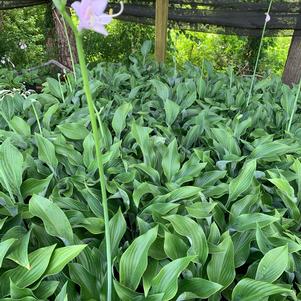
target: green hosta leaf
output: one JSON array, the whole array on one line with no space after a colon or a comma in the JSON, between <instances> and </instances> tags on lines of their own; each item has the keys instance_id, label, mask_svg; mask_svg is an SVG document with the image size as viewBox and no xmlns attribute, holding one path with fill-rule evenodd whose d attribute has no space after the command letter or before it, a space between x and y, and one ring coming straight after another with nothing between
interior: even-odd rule
<instances>
[{"instance_id":1,"label":"green hosta leaf","mask_svg":"<svg viewBox=\"0 0 301 301\"><path fill-rule=\"evenodd\" d=\"M29 203L29 211L32 215L40 218L43 222L46 230L49 235L55 236L60 238L67 243L71 243L73 240L73 234L72 229L70 223L65 214L56 204L41 196L34 195L31 199Z\"/></svg>"},{"instance_id":2,"label":"green hosta leaf","mask_svg":"<svg viewBox=\"0 0 301 301\"><path fill-rule=\"evenodd\" d=\"M63 95L64 94L62 94L65 89L60 83L59 81L53 78L47 78L48 90L49 88L50 93L59 99L62 99ZM66 5L66 0L54 0L54 2L58 9L62 11L63 10L65 5Z\"/></svg>"},{"instance_id":3,"label":"green hosta leaf","mask_svg":"<svg viewBox=\"0 0 301 301\"><path fill-rule=\"evenodd\" d=\"M85 126L81 123L65 123L67 124L58 125L58 127L62 134L68 138L72 140L84 140L89 134L89 132Z\"/></svg>"},{"instance_id":4,"label":"green hosta leaf","mask_svg":"<svg viewBox=\"0 0 301 301\"><path fill-rule=\"evenodd\" d=\"M195 218L200 219L210 217L211 214L212 216L212 212L215 207L218 204L216 203L209 203L201 202L197 202L189 206L187 206L185 207L189 215Z\"/></svg>"},{"instance_id":5,"label":"green hosta leaf","mask_svg":"<svg viewBox=\"0 0 301 301\"><path fill-rule=\"evenodd\" d=\"M179 170L180 168L180 157L178 151L177 141L175 138L169 145L166 150L163 157L162 162L162 167L165 175L168 181L169 183Z\"/></svg>"},{"instance_id":6,"label":"green hosta leaf","mask_svg":"<svg viewBox=\"0 0 301 301\"><path fill-rule=\"evenodd\" d=\"M58 164L58 160L57 160L55 152L55 148L52 142L45 138L41 135L36 133L35 138L38 148L38 155L40 160L48 165L52 170L53 171L57 168Z\"/></svg>"},{"instance_id":7,"label":"green hosta leaf","mask_svg":"<svg viewBox=\"0 0 301 301\"><path fill-rule=\"evenodd\" d=\"M9 249L15 241L16 240L12 238L10 239L5 240L0 243L0 268L1 268L3 260Z\"/></svg>"},{"instance_id":8,"label":"green hosta leaf","mask_svg":"<svg viewBox=\"0 0 301 301\"><path fill-rule=\"evenodd\" d=\"M161 199L168 200L171 202L175 202L184 199L188 199L197 195L201 192L201 189L199 187L189 186L183 186L172 191L166 195L161 197L163 198Z\"/></svg>"},{"instance_id":9,"label":"green hosta leaf","mask_svg":"<svg viewBox=\"0 0 301 301\"><path fill-rule=\"evenodd\" d=\"M149 249L154 242L157 236L158 228L153 228L142 235L135 239L121 257L120 262L120 283L134 290L138 287L141 278L147 267L147 263L148 253Z\"/></svg>"},{"instance_id":10,"label":"green hosta leaf","mask_svg":"<svg viewBox=\"0 0 301 301\"><path fill-rule=\"evenodd\" d=\"M233 131L227 130L224 128L213 128L212 131L214 138L219 144L231 154L236 154L234 155L240 156L241 154L240 148L232 132Z\"/></svg>"},{"instance_id":11,"label":"green hosta leaf","mask_svg":"<svg viewBox=\"0 0 301 301\"><path fill-rule=\"evenodd\" d=\"M67 288L68 282L66 282L57 296L56 295L55 301L69 301L67 294Z\"/></svg>"},{"instance_id":12,"label":"green hosta leaf","mask_svg":"<svg viewBox=\"0 0 301 301\"><path fill-rule=\"evenodd\" d=\"M140 147L143 154L144 162L146 165L151 167L154 156L153 150L149 136L151 129L146 127L143 127L135 123L132 124L131 133L132 135Z\"/></svg>"},{"instance_id":13,"label":"green hosta leaf","mask_svg":"<svg viewBox=\"0 0 301 301\"><path fill-rule=\"evenodd\" d=\"M38 288L34 290L34 293L36 297L42 300L46 300L55 293L56 290L59 284L59 281L42 281Z\"/></svg>"},{"instance_id":14,"label":"green hosta leaf","mask_svg":"<svg viewBox=\"0 0 301 301\"><path fill-rule=\"evenodd\" d=\"M164 106L166 117L166 122L168 126L170 126L174 123L177 118L178 115L180 111L180 106L176 103L175 102L168 99L167 99L164 104Z\"/></svg>"},{"instance_id":15,"label":"green hosta leaf","mask_svg":"<svg viewBox=\"0 0 301 301\"><path fill-rule=\"evenodd\" d=\"M231 238L229 234L227 234L222 242L218 246L219 252L213 254L209 263L208 262L207 271L208 277L210 281L215 282L221 285L225 288L231 284L235 278L234 252L234 247Z\"/></svg>"},{"instance_id":16,"label":"green hosta leaf","mask_svg":"<svg viewBox=\"0 0 301 301\"><path fill-rule=\"evenodd\" d=\"M51 120L53 116L59 108L59 104L55 103L57 104L55 104L50 107L49 108L46 113L44 113L42 121L45 128L49 130L50 130L50 126Z\"/></svg>"},{"instance_id":17,"label":"green hosta leaf","mask_svg":"<svg viewBox=\"0 0 301 301\"><path fill-rule=\"evenodd\" d=\"M295 152L299 148L295 145L290 145L275 141L258 145L253 151L250 156L255 159L270 159L284 154L289 153Z\"/></svg>"},{"instance_id":18,"label":"green hosta leaf","mask_svg":"<svg viewBox=\"0 0 301 301\"><path fill-rule=\"evenodd\" d=\"M22 136L26 137L30 137L31 135L31 129L28 123L24 121L25 120L17 116L14 116L12 120L11 121L11 126L13 127L14 131L21 135Z\"/></svg>"},{"instance_id":19,"label":"green hosta leaf","mask_svg":"<svg viewBox=\"0 0 301 301\"><path fill-rule=\"evenodd\" d=\"M26 234L21 237L16 241L11 249L11 250L7 257L12 260L16 262L18 264L28 269L30 269L30 264L28 254L28 249L31 232L32 231L28 231Z\"/></svg>"},{"instance_id":20,"label":"green hosta leaf","mask_svg":"<svg viewBox=\"0 0 301 301\"><path fill-rule=\"evenodd\" d=\"M197 255L200 262L204 264L208 256L208 247L206 237L203 230L201 226L191 219L189 217L177 215L171 215L164 218L169 221L170 221L173 227L177 233L188 238L191 246L188 252L189 255Z\"/></svg>"},{"instance_id":21,"label":"green hosta leaf","mask_svg":"<svg viewBox=\"0 0 301 301\"><path fill-rule=\"evenodd\" d=\"M12 198L12 194L20 195L20 188L22 183L23 163L23 157L20 151L9 142L9 140L5 140L0 147L0 182L3 187L10 193Z\"/></svg>"},{"instance_id":22,"label":"green hosta leaf","mask_svg":"<svg viewBox=\"0 0 301 301\"><path fill-rule=\"evenodd\" d=\"M242 170L238 176L230 182L229 187L229 202L233 202L234 201L251 186L256 168L256 160L252 160L247 162L246 162L242 168Z\"/></svg>"},{"instance_id":23,"label":"green hosta leaf","mask_svg":"<svg viewBox=\"0 0 301 301\"><path fill-rule=\"evenodd\" d=\"M24 288L30 285L36 281L42 276L46 269L49 263L50 259L56 245L48 247L41 248L29 254L30 269L29 270L23 267L18 267L7 271L2 274L0 278L0 297L6 296L9 292L9 284L10 278L19 288Z\"/></svg>"},{"instance_id":24,"label":"green hosta leaf","mask_svg":"<svg viewBox=\"0 0 301 301\"><path fill-rule=\"evenodd\" d=\"M198 298L205 299L206 299L218 292L223 286L217 283L212 282L205 279L199 278L190 278L192 279L188 279L180 280L179 283L178 296L177 301L186 300L194 300Z\"/></svg>"},{"instance_id":25,"label":"green hosta leaf","mask_svg":"<svg viewBox=\"0 0 301 301\"><path fill-rule=\"evenodd\" d=\"M126 231L127 227L125 219L122 213L121 209L119 209L117 213L111 219L109 223L110 234L111 242L111 247L112 257L114 258L117 254L118 249L120 242ZM100 247L100 251L101 249L104 255L105 252L105 241L103 241Z\"/></svg>"},{"instance_id":26,"label":"green hosta leaf","mask_svg":"<svg viewBox=\"0 0 301 301\"><path fill-rule=\"evenodd\" d=\"M243 265L247 260L250 253L250 246L251 242L254 238L252 231L247 231L245 232L238 232L233 235L232 238L233 243L235 252L235 267L239 267Z\"/></svg>"},{"instance_id":27,"label":"green hosta leaf","mask_svg":"<svg viewBox=\"0 0 301 301\"><path fill-rule=\"evenodd\" d=\"M21 191L23 198L34 195L35 194L41 194L43 197L43 195L47 189L53 177L53 173L46 178L44 179L38 179L30 178L24 181L21 186Z\"/></svg>"},{"instance_id":28,"label":"green hosta leaf","mask_svg":"<svg viewBox=\"0 0 301 301\"><path fill-rule=\"evenodd\" d=\"M284 246L273 249L266 253L259 263L256 274L256 280L264 281L269 282L273 282L279 278L288 266L288 248L287 246L288 245Z\"/></svg>"},{"instance_id":29,"label":"green hosta leaf","mask_svg":"<svg viewBox=\"0 0 301 301\"><path fill-rule=\"evenodd\" d=\"M159 265L159 261L155 260L157 259L149 258L149 260L147 268L143 276L143 284L144 294L147 296L151 287L151 283L152 281L158 273L159 269L160 269Z\"/></svg>"},{"instance_id":30,"label":"green hosta leaf","mask_svg":"<svg viewBox=\"0 0 301 301\"><path fill-rule=\"evenodd\" d=\"M112 122L112 126L118 138L123 130L126 126L126 118L128 114L132 111L132 105L129 103L125 103L116 109Z\"/></svg>"},{"instance_id":31,"label":"green hosta leaf","mask_svg":"<svg viewBox=\"0 0 301 301\"><path fill-rule=\"evenodd\" d=\"M178 288L178 278L182 271L186 269L190 262L196 258L193 255L188 257L180 258L173 261L164 266L153 280L151 286L152 286L150 292L154 294L164 293L163 301L171 300L176 295Z\"/></svg>"},{"instance_id":32,"label":"green hosta leaf","mask_svg":"<svg viewBox=\"0 0 301 301\"><path fill-rule=\"evenodd\" d=\"M118 300L127 301L163 301L164 299L163 300L164 293L159 294L149 295L146 297L142 294L140 294L134 291L129 288L124 286L118 282L116 281L114 281L114 287L116 291L118 296L120 299Z\"/></svg>"},{"instance_id":33,"label":"green hosta leaf","mask_svg":"<svg viewBox=\"0 0 301 301\"><path fill-rule=\"evenodd\" d=\"M165 232L164 249L165 252L167 256L173 260L187 256L188 248L188 247L184 241L178 236L174 234L167 232Z\"/></svg>"},{"instance_id":34,"label":"green hosta leaf","mask_svg":"<svg viewBox=\"0 0 301 301\"><path fill-rule=\"evenodd\" d=\"M150 80L150 81L155 88L158 96L160 97L163 102L165 102L169 97L169 87L165 84L162 82L158 80L152 79L154 80Z\"/></svg>"},{"instance_id":35,"label":"green hosta leaf","mask_svg":"<svg viewBox=\"0 0 301 301\"><path fill-rule=\"evenodd\" d=\"M285 205L291 213L292 217L297 221L299 220L301 215L299 210L298 207L298 201L295 195L293 187L289 184L288 180L283 177L284 178L279 178L269 179L270 182L274 184L277 188L279 194L285 204Z\"/></svg>"},{"instance_id":36,"label":"green hosta leaf","mask_svg":"<svg viewBox=\"0 0 301 301\"><path fill-rule=\"evenodd\" d=\"M10 296L15 299L22 299L28 297L34 297L34 295L31 289L25 288L21 288L16 285L13 281L10 281Z\"/></svg>"},{"instance_id":37,"label":"green hosta leaf","mask_svg":"<svg viewBox=\"0 0 301 301\"><path fill-rule=\"evenodd\" d=\"M260 213L254 213L250 214L243 214L239 216L234 217L232 220L232 225L231 225L235 230L240 231L255 230L257 227L257 223L260 227L264 227L276 222L280 220L280 217L271 216L266 214Z\"/></svg>"},{"instance_id":38,"label":"green hosta leaf","mask_svg":"<svg viewBox=\"0 0 301 301\"><path fill-rule=\"evenodd\" d=\"M81 253L87 245L72 245L74 246L69 246L55 249L51 258L48 266L44 274L48 276L56 274L62 271L63 269L67 264Z\"/></svg>"},{"instance_id":39,"label":"green hosta leaf","mask_svg":"<svg viewBox=\"0 0 301 301\"><path fill-rule=\"evenodd\" d=\"M253 301L255 300L260 301L264 301L268 299L266 298L273 295L284 294L288 294L288 295L292 293L292 291L284 287L266 282L260 281L255 280L246 278L238 282L233 291L232 296L232 301Z\"/></svg>"},{"instance_id":40,"label":"green hosta leaf","mask_svg":"<svg viewBox=\"0 0 301 301\"><path fill-rule=\"evenodd\" d=\"M98 300L99 296L99 292L100 284L98 279L85 268L80 264L76 263L69 263L68 268L69 266L69 271L70 277L72 281L80 286L81 295L81 299L84 300ZM71 297L69 298L69 291L68 293L68 299L71 301Z\"/></svg>"}]
</instances>

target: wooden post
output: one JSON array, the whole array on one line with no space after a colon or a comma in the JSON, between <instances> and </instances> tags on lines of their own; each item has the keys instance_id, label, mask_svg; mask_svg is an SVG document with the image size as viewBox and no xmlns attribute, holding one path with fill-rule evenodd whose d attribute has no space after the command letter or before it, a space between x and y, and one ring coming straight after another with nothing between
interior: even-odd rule
<instances>
[{"instance_id":1,"label":"wooden post","mask_svg":"<svg viewBox=\"0 0 301 301\"><path fill-rule=\"evenodd\" d=\"M167 36L168 14L168 10L169 0L156 0L156 12L155 31L156 35L155 50L155 55L157 62L161 63L164 62L166 56Z\"/></svg>"},{"instance_id":2,"label":"wooden post","mask_svg":"<svg viewBox=\"0 0 301 301\"><path fill-rule=\"evenodd\" d=\"M289 51L284 71L282 78L283 83L284 83L291 86L294 84L300 83L299 82L301 78L301 37L294 34Z\"/></svg>"}]
</instances>

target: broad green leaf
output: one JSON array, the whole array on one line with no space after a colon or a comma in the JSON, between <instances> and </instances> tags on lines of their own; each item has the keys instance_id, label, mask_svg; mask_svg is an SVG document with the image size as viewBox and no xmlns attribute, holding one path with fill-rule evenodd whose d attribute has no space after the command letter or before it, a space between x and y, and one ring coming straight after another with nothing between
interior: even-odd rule
<instances>
[{"instance_id":1,"label":"broad green leaf","mask_svg":"<svg viewBox=\"0 0 301 301\"><path fill-rule=\"evenodd\" d=\"M167 232L165 232L164 249L165 252L167 256L173 260L187 256L188 248L188 247L184 241L178 236L174 234Z\"/></svg>"},{"instance_id":2,"label":"broad green leaf","mask_svg":"<svg viewBox=\"0 0 301 301\"><path fill-rule=\"evenodd\" d=\"M253 300L264 301L268 299L266 298L273 295L284 294L290 295L293 291L284 287L266 282L260 281L255 280L246 278L238 282L233 291L232 296L232 301L255 301Z\"/></svg>"},{"instance_id":3,"label":"broad green leaf","mask_svg":"<svg viewBox=\"0 0 301 301\"><path fill-rule=\"evenodd\" d=\"M232 237L235 253L235 266L236 268L242 266L247 260L250 253L250 245L253 239L254 239L254 235L251 231L248 231L244 232L236 232Z\"/></svg>"},{"instance_id":4,"label":"broad green leaf","mask_svg":"<svg viewBox=\"0 0 301 301\"><path fill-rule=\"evenodd\" d=\"M287 244L286 246L280 247L273 249L266 253L259 263L256 274L256 280L265 281L271 283L275 281L280 277L287 267L289 258L288 257L288 249Z\"/></svg>"},{"instance_id":5,"label":"broad green leaf","mask_svg":"<svg viewBox=\"0 0 301 301\"><path fill-rule=\"evenodd\" d=\"M231 226L236 230L239 231L255 230L257 227L257 223L260 227L264 227L274 223L280 220L280 217L272 216L266 214L260 213L253 213L249 214L243 214L239 216L233 217Z\"/></svg>"},{"instance_id":6,"label":"broad green leaf","mask_svg":"<svg viewBox=\"0 0 301 301\"><path fill-rule=\"evenodd\" d=\"M58 160L57 160L55 152L55 148L52 142L45 138L41 135L36 133L35 135L35 139L38 147L38 155L40 160L48 165L52 170L53 171L57 168L58 164Z\"/></svg>"},{"instance_id":7,"label":"broad green leaf","mask_svg":"<svg viewBox=\"0 0 301 301\"><path fill-rule=\"evenodd\" d=\"M0 182L3 187L10 193L12 199L12 194L20 195L20 188L22 183L23 163L23 157L20 151L7 140L2 143L0 147Z\"/></svg>"},{"instance_id":8,"label":"broad green leaf","mask_svg":"<svg viewBox=\"0 0 301 301\"><path fill-rule=\"evenodd\" d=\"M225 288L231 284L235 278L235 274L234 253L234 248L233 243L229 234L227 234L222 242L218 246L220 252L212 254L211 259L207 266L207 272L209 280L213 282L217 283L221 285Z\"/></svg>"},{"instance_id":9,"label":"broad green leaf","mask_svg":"<svg viewBox=\"0 0 301 301\"><path fill-rule=\"evenodd\" d=\"M176 232L183 236L187 237L191 245L188 252L188 255L197 255L200 262L204 264L208 256L208 247L206 237L203 230L201 226L187 216L171 215L164 218L169 221L170 221L172 225Z\"/></svg>"},{"instance_id":10,"label":"broad green leaf","mask_svg":"<svg viewBox=\"0 0 301 301\"><path fill-rule=\"evenodd\" d=\"M29 178L22 183L21 188L21 192L24 199L35 194L43 195L47 189L53 177L53 174L50 174L47 178L43 179L39 179Z\"/></svg>"},{"instance_id":11,"label":"broad green leaf","mask_svg":"<svg viewBox=\"0 0 301 301\"><path fill-rule=\"evenodd\" d=\"M180 106L175 102L168 99L167 99L164 104L164 106L166 117L166 122L168 126L170 126L174 123L177 118L178 115L180 111Z\"/></svg>"},{"instance_id":12,"label":"broad green leaf","mask_svg":"<svg viewBox=\"0 0 301 301\"><path fill-rule=\"evenodd\" d=\"M46 269L49 263L50 259L56 245L53 246L41 248L29 254L30 269L29 270L25 268L20 266L16 268L7 271L3 273L0 277L0 297L6 296L9 292L9 286L10 278L19 288L24 288L32 284L36 281L42 276Z\"/></svg>"},{"instance_id":13,"label":"broad green leaf","mask_svg":"<svg viewBox=\"0 0 301 301\"><path fill-rule=\"evenodd\" d=\"M114 287L116 291L118 296L120 299L118 300L127 301L164 301L163 297L164 295L164 293L159 294L149 295L146 297L142 294L136 292L129 288L114 280Z\"/></svg>"},{"instance_id":14,"label":"broad green leaf","mask_svg":"<svg viewBox=\"0 0 301 301\"><path fill-rule=\"evenodd\" d=\"M212 282L205 279L199 278L190 278L192 279L188 279L180 280L179 283L178 296L177 301L186 300L194 300L198 298L205 299L209 298L211 296L219 291L223 286L217 283Z\"/></svg>"},{"instance_id":15,"label":"broad green leaf","mask_svg":"<svg viewBox=\"0 0 301 301\"><path fill-rule=\"evenodd\" d=\"M229 198L228 202L233 202L251 186L256 168L256 160L252 160L247 162L246 162L242 168L242 170L238 176L230 182L229 187Z\"/></svg>"},{"instance_id":16,"label":"broad green leaf","mask_svg":"<svg viewBox=\"0 0 301 301\"><path fill-rule=\"evenodd\" d=\"M128 114L132 111L132 105L129 103L124 103L116 109L112 122L112 126L118 138L123 130L126 126L126 118Z\"/></svg>"},{"instance_id":17,"label":"broad green leaf","mask_svg":"<svg viewBox=\"0 0 301 301\"><path fill-rule=\"evenodd\" d=\"M151 84L155 87L157 94L161 99L164 103L169 97L169 87L165 84L162 82L158 80L152 79L154 80L150 80Z\"/></svg>"},{"instance_id":18,"label":"broad green leaf","mask_svg":"<svg viewBox=\"0 0 301 301\"><path fill-rule=\"evenodd\" d=\"M14 131L21 135L22 136L26 137L30 137L31 135L31 129L29 125L25 120L18 116L14 116L12 120L11 121L11 126L13 127Z\"/></svg>"},{"instance_id":19,"label":"broad green leaf","mask_svg":"<svg viewBox=\"0 0 301 301\"><path fill-rule=\"evenodd\" d=\"M49 235L55 236L60 238L66 243L72 243L73 239L73 234L72 229L70 223L65 214L56 204L43 197L34 195L31 199L29 203L29 211L32 215L40 218L43 222L46 230Z\"/></svg>"},{"instance_id":20,"label":"broad green leaf","mask_svg":"<svg viewBox=\"0 0 301 301\"><path fill-rule=\"evenodd\" d=\"M187 206L185 207L189 215L193 217L194 218L200 219L210 217L211 214L212 216L212 212L217 203L209 203L201 202L197 202L189 206Z\"/></svg>"},{"instance_id":21,"label":"broad green leaf","mask_svg":"<svg viewBox=\"0 0 301 301\"><path fill-rule=\"evenodd\" d=\"M65 88L61 85L59 81L53 78L48 77L47 80L48 88L51 94L59 99L62 99L63 95L64 94L62 94ZM63 1L55 0L55 2L60 4L60 7L62 2L63 4L65 0Z\"/></svg>"},{"instance_id":22,"label":"broad green leaf","mask_svg":"<svg viewBox=\"0 0 301 301\"><path fill-rule=\"evenodd\" d=\"M180 157L178 151L177 141L175 138L169 145L166 150L163 156L162 161L162 166L163 170L168 182L171 182L173 177L174 177L179 170L180 168Z\"/></svg>"},{"instance_id":23,"label":"broad green leaf","mask_svg":"<svg viewBox=\"0 0 301 301\"><path fill-rule=\"evenodd\" d=\"M42 300L46 300L55 293L56 290L60 282L58 281L42 281L39 286L39 287L34 290L34 293L36 297Z\"/></svg>"},{"instance_id":24,"label":"broad green leaf","mask_svg":"<svg viewBox=\"0 0 301 301\"><path fill-rule=\"evenodd\" d=\"M43 126L47 129L50 130L50 126L51 120L53 116L59 108L59 104L55 103L57 104L55 104L50 107L49 108L46 112L47 113L44 113L42 121L43 122Z\"/></svg>"},{"instance_id":25,"label":"broad green leaf","mask_svg":"<svg viewBox=\"0 0 301 301\"><path fill-rule=\"evenodd\" d=\"M58 125L58 127L59 129L64 136L72 140L84 140L89 134L89 132L87 128L81 123L64 123L66 124Z\"/></svg>"},{"instance_id":26,"label":"broad green leaf","mask_svg":"<svg viewBox=\"0 0 301 301\"><path fill-rule=\"evenodd\" d=\"M69 263L68 268L69 266L69 274L72 281L73 282L80 286L81 292L81 299L84 300L98 300L99 296L99 293L100 283L96 276L92 274L85 268L80 264L76 263ZM71 297L70 299L68 295L68 299L71 301Z\"/></svg>"},{"instance_id":27,"label":"broad green leaf","mask_svg":"<svg viewBox=\"0 0 301 301\"><path fill-rule=\"evenodd\" d=\"M122 213L121 209L118 210L118 211L109 222L110 235L111 243L111 249L113 257L117 252L119 245L120 242L126 231L127 227L125 219Z\"/></svg>"},{"instance_id":28,"label":"broad green leaf","mask_svg":"<svg viewBox=\"0 0 301 301\"><path fill-rule=\"evenodd\" d=\"M28 249L31 232L31 230L17 240L12 247L7 257L8 258L14 261L18 264L28 269L30 269L30 264L28 254Z\"/></svg>"},{"instance_id":29,"label":"broad green leaf","mask_svg":"<svg viewBox=\"0 0 301 301\"><path fill-rule=\"evenodd\" d=\"M183 199L188 199L192 197L197 196L201 191L202 190L198 187L192 186L184 186L173 190L169 193L165 195L156 197L156 201L162 200L167 200L171 202L176 202Z\"/></svg>"},{"instance_id":30,"label":"broad green leaf","mask_svg":"<svg viewBox=\"0 0 301 301\"><path fill-rule=\"evenodd\" d=\"M277 190L285 205L291 213L291 216L297 221L299 221L301 215L299 210L298 207L298 201L295 195L293 187L289 184L288 180L283 177L281 178L277 178L269 179L270 182L274 184L277 188Z\"/></svg>"},{"instance_id":31,"label":"broad green leaf","mask_svg":"<svg viewBox=\"0 0 301 301\"><path fill-rule=\"evenodd\" d=\"M31 289L27 288L21 288L15 284L11 279L10 281L10 296L15 299L22 299L28 297L34 297L34 295Z\"/></svg>"},{"instance_id":32,"label":"broad green leaf","mask_svg":"<svg viewBox=\"0 0 301 301\"><path fill-rule=\"evenodd\" d=\"M234 155L240 156L241 154L240 148L231 130L224 128L213 128L212 131L214 138L219 144L231 154L236 154Z\"/></svg>"},{"instance_id":33,"label":"broad green leaf","mask_svg":"<svg viewBox=\"0 0 301 301\"><path fill-rule=\"evenodd\" d=\"M67 301L69 300L67 294L67 288L68 282L66 282L57 296L56 295L55 301Z\"/></svg>"},{"instance_id":34,"label":"broad green leaf","mask_svg":"<svg viewBox=\"0 0 301 301\"><path fill-rule=\"evenodd\" d=\"M0 243L0 268L1 268L3 260L9 249L15 241L16 240L12 238L10 239L5 240Z\"/></svg>"},{"instance_id":35,"label":"broad green leaf","mask_svg":"<svg viewBox=\"0 0 301 301\"><path fill-rule=\"evenodd\" d=\"M134 138L141 149L143 156L145 165L151 167L154 157L153 149L151 143L149 136L151 129L146 127L143 127L135 123L133 123L131 129L131 133Z\"/></svg>"},{"instance_id":36,"label":"broad green leaf","mask_svg":"<svg viewBox=\"0 0 301 301\"><path fill-rule=\"evenodd\" d=\"M119 270L120 276L120 283L134 290L138 287L141 278L147 267L147 263L148 253L149 249L155 240L157 236L158 228L153 228L144 234L135 239L123 254L120 260L120 266Z\"/></svg>"},{"instance_id":37,"label":"broad green leaf","mask_svg":"<svg viewBox=\"0 0 301 301\"><path fill-rule=\"evenodd\" d=\"M56 274L62 271L65 266L82 252L87 245L72 245L74 246L69 246L55 249L51 258L48 266L44 274L48 276Z\"/></svg>"},{"instance_id":38,"label":"broad green leaf","mask_svg":"<svg viewBox=\"0 0 301 301\"><path fill-rule=\"evenodd\" d=\"M157 276L153 279L150 292L154 294L164 293L163 301L171 300L176 295L178 288L178 278L182 271L187 268L190 262L196 258L193 255L188 257L180 258L173 261L164 266L160 271Z\"/></svg>"},{"instance_id":39,"label":"broad green leaf","mask_svg":"<svg viewBox=\"0 0 301 301\"><path fill-rule=\"evenodd\" d=\"M277 141L273 141L273 142L266 143L258 145L253 151L250 156L251 158L258 159L270 159L287 153L291 153L296 151L300 148L295 145L290 145L282 143Z\"/></svg>"}]
</instances>

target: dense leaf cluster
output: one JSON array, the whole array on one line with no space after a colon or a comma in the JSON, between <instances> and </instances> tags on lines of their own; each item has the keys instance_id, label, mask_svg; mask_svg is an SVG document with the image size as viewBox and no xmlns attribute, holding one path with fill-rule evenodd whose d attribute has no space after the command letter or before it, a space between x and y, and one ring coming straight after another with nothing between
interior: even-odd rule
<instances>
[{"instance_id":1,"label":"dense leaf cluster","mask_svg":"<svg viewBox=\"0 0 301 301\"><path fill-rule=\"evenodd\" d=\"M160 67L148 59L149 43L144 43L139 58L131 57L131 65L102 64L90 71L91 84L101 131L101 142L109 195L110 227L114 265L114 300L197 300L201 299L245 301L250 300L297 300L300 284L301 257L300 220L301 168L300 117L299 110L293 112L296 91L282 85L278 78L269 78L256 83L250 105L246 107L250 79L235 76L231 70L226 73L215 73L208 64L201 70L189 64L180 74L176 68ZM81 79L76 80L70 75L64 84L49 77L41 94L6 90L1 91L0 114L0 300L105 300L106 274L104 226L94 145ZM287 132L288 123L294 112L291 130Z\"/></svg>"}]
</instances>

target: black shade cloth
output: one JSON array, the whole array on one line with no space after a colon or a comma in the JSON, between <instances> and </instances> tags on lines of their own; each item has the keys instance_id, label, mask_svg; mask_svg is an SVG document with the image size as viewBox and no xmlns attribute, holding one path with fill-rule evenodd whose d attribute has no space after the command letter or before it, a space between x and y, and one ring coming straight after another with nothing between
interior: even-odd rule
<instances>
[{"instance_id":1,"label":"black shade cloth","mask_svg":"<svg viewBox=\"0 0 301 301\"><path fill-rule=\"evenodd\" d=\"M197 31L256 36L260 36L261 34L269 1L253 1L231 0L169 0L170 4L169 15L169 27ZM281 35L291 35L294 29L296 34L301 36L301 1L284 1L274 0L271 11L271 21L268 23L266 35L270 36ZM119 19L127 21L136 22L144 24L154 24L155 12L155 0L125 0L125 9ZM0 0L0 9L18 8L28 6L52 2L48 0ZM110 7L118 11L120 7L117 0L110 0ZM69 4L74 1L68 1Z\"/></svg>"}]
</instances>

